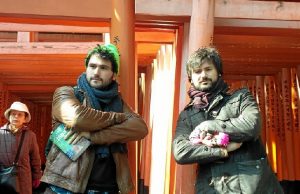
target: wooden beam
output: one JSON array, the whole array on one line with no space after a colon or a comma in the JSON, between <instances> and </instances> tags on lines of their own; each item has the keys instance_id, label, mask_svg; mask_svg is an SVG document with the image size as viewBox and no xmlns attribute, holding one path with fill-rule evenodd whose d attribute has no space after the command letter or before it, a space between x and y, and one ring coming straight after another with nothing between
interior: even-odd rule
<instances>
[{"instance_id":1,"label":"wooden beam","mask_svg":"<svg viewBox=\"0 0 300 194\"><path fill-rule=\"evenodd\" d=\"M23 100L27 100L32 102L35 104L47 104L51 105L53 97L54 89L53 91L53 87L52 89L51 87L49 91L45 90L40 92L34 91L36 90L30 91L32 90L22 91L10 91L10 93L16 96L17 96Z\"/></svg>"},{"instance_id":2,"label":"wooden beam","mask_svg":"<svg viewBox=\"0 0 300 194\"><path fill-rule=\"evenodd\" d=\"M50 91L56 91L54 90L62 85L46 85L48 84L42 85L38 85L32 84L34 85L26 84L20 84L18 85L6 85L7 90L12 91L16 92L14 93L21 92L27 92L25 91L32 93L30 92L35 91L35 93L42 93Z\"/></svg>"},{"instance_id":3,"label":"wooden beam","mask_svg":"<svg viewBox=\"0 0 300 194\"><path fill-rule=\"evenodd\" d=\"M29 98L33 98L38 99L39 97L43 99L49 99L49 97L51 98L53 94L52 88L51 87L51 91L33 91L29 90L21 91L20 90L16 91L10 91L10 93L12 93L18 96L22 95L25 96L25 95L29 97Z\"/></svg>"},{"instance_id":4,"label":"wooden beam","mask_svg":"<svg viewBox=\"0 0 300 194\"><path fill-rule=\"evenodd\" d=\"M161 43L172 43L174 42L176 37L175 36L175 32L135 32L135 41L138 42L144 42Z\"/></svg>"},{"instance_id":5,"label":"wooden beam","mask_svg":"<svg viewBox=\"0 0 300 194\"><path fill-rule=\"evenodd\" d=\"M25 74L29 74L33 72L48 72L52 74L59 72L68 72L73 71L71 72L76 72L79 74L85 70L84 63L78 64L59 63L59 62L46 65L41 65L37 63L33 64L27 62L26 64L21 64L23 63L16 64L16 62L12 62L14 63L4 64L6 65L0 65L0 71L3 72L12 74L16 72L16 71L21 72Z\"/></svg>"},{"instance_id":6,"label":"wooden beam","mask_svg":"<svg viewBox=\"0 0 300 194\"><path fill-rule=\"evenodd\" d=\"M164 16L160 15L156 15L150 14L152 15L142 14L137 14L136 12L136 23L138 23L147 21L158 22L156 23L162 22L167 23L165 22L174 23L182 23L189 22L190 18L190 15L186 15L170 16L171 15Z\"/></svg>"},{"instance_id":7,"label":"wooden beam","mask_svg":"<svg viewBox=\"0 0 300 194\"><path fill-rule=\"evenodd\" d=\"M283 21L287 20L294 21L300 21L300 3L296 2L270 1L259 1L237 0L215 0L215 18L233 18L248 19L271 20L279 20ZM136 14L156 15L165 16L167 15L172 16L191 16L191 7L192 1L188 0L159 1L137 0L136 3Z\"/></svg>"},{"instance_id":8,"label":"wooden beam","mask_svg":"<svg viewBox=\"0 0 300 194\"><path fill-rule=\"evenodd\" d=\"M39 42L33 43L1 43L0 48L0 63L3 59L2 63L8 63L12 64L10 60L17 60L22 61L26 64L27 62L32 65L32 64L36 63L40 64L47 63L51 64L51 61L57 62L62 61L63 64L65 60L73 60L68 63L76 64L78 63L83 63L84 58L89 49L95 46L97 44L92 42L88 43L80 43L76 42L72 43L62 43L64 42L59 43ZM175 40L175 34L171 32L136 32L136 41L139 42L137 54L156 54L161 44L173 43ZM79 58L72 55L70 58L61 58L62 55L68 55L70 54L82 54ZM45 57L40 58L43 54ZM5 57L2 55L8 55Z\"/></svg>"},{"instance_id":9,"label":"wooden beam","mask_svg":"<svg viewBox=\"0 0 300 194\"><path fill-rule=\"evenodd\" d=\"M139 67L143 67L148 66L152 64L154 59L156 59L156 53L154 54L143 54L138 56L138 63Z\"/></svg>"},{"instance_id":10,"label":"wooden beam","mask_svg":"<svg viewBox=\"0 0 300 194\"><path fill-rule=\"evenodd\" d=\"M246 19L226 18L215 18L215 26L222 26L239 27L243 27L262 28L284 28L295 29L299 29L300 23L300 21L299 20L295 21L288 21L277 19L261 19L257 18L251 19L246 18ZM299 4L299 10L300 8L300 2Z\"/></svg>"},{"instance_id":11,"label":"wooden beam","mask_svg":"<svg viewBox=\"0 0 300 194\"><path fill-rule=\"evenodd\" d=\"M7 23L12 23L31 24L54 25L73 26L94 27L108 27L110 26L109 19L101 18L96 18L76 17L54 16L35 15L33 14L20 14L12 13L14 14L8 13L0 13L0 22Z\"/></svg>"},{"instance_id":12,"label":"wooden beam","mask_svg":"<svg viewBox=\"0 0 300 194\"><path fill-rule=\"evenodd\" d=\"M278 28L258 27L242 27L236 26L238 27L230 26L215 26L214 31L214 36L221 35L242 35L261 36L273 36L292 37L299 38L300 36L300 28L295 29L293 28Z\"/></svg>"},{"instance_id":13,"label":"wooden beam","mask_svg":"<svg viewBox=\"0 0 300 194\"><path fill-rule=\"evenodd\" d=\"M136 14L147 15L151 15L170 16L190 16L191 14L191 1L176 0L170 1L158 1L140 0L136 0L135 4L136 6Z\"/></svg>"},{"instance_id":14,"label":"wooden beam","mask_svg":"<svg viewBox=\"0 0 300 194\"><path fill-rule=\"evenodd\" d=\"M35 32L58 32L77 33L107 33L109 32L109 28L108 26L100 27L94 27L76 26L56 25L46 25L36 24L16 23L7 23L1 22L0 25L0 31L15 31L30 32L28 31Z\"/></svg>"},{"instance_id":15,"label":"wooden beam","mask_svg":"<svg viewBox=\"0 0 300 194\"><path fill-rule=\"evenodd\" d=\"M259 1L237 0L216 0L215 13L215 17L224 18L241 18L245 19L274 20L286 20L295 21L300 20L300 3L295 2L273 1Z\"/></svg>"},{"instance_id":16,"label":"wooden beam","mask_svg":"<svg viewBox=\"0 0 300 194\"><path fill-rule=\"evenodd\" d=\"M42 3L38 0L32 0L28 1L18 0L10 1L12 0L1 0L0 13L23 14L30 14L50 16L60 16L79 17L102 18L111 18L111 0L89 0L85 2L81 0L72 0L72 3L68 0L44 0Z\"/></svg>"},{"instance_id":17,"label":"wooden beam","mask_svg":"<svg viewBox=\"0 0 300 194\"><path fill-rule=\"evenodd\" d=\"M93 48L98 44L104 44L101 42L86 42L88 43L80 42L82 43L74 42L40 42L20 43L4 42L0 44L0 54L84 54L88 53L89 50Z\"/></svg>"},{"instance_id":18,"label":"wooden beam","mask_svg":"<svg viewBox=\"0 0 300 194\"><path fill-rule=\"evenodd\" d=\"M224 63L224 67L226 65L230 66L233 65L235 69L236 68L240 68L243 69L243 66L255 66L259 69L261 67L266 66L275 67L273 68L279 67L283 68L284 67L296 67L299 63L299 59L296 58L292 59L293 60L287 58L279 59L266 58L262 57L257 58L253 57L254 58L246 57L239 57L237 54L236 56L230 57L222 57Z\"/></svg>"},{"instance_id":19,"label":"wooden beam","mask_svg":"<svg viewBox=\"0 0 300 194\"><path fill-rule=\"evenodd\" d=\"M229 80L256 80L256 76L250 75L239 75L231 74L227 74L222 76L224 78L222 79Z\"/></svg>"},{"instance_id":20,"label":"wooden beam","mask_svg":"<svg viewBox=\"0 0 300 194\"><path fill-rule=\"evenodd\" d=\"M0 9L0 13L5 14L11 14L11 16L18 16L25 18L35 18L33 17L48 18L62 17L69 18L84 18L87 20L93 20L101 18L107 19L111 18L111 0L89 0L89 3L85 3L83 4L81 0L73 0L71 5L68 0L44 0L42 4L37 0L26 1L18 0L11 1L9 0L2 0ZM237 0L216 0L215 13L215 18L229 18L252 19L270 20L293 21L300 21L300 3L296 2L274 1L259 1ZM164 0L155 1L143 0L135 0L135 13L139 17L145 15L160 16L164 17L169 16L191 16L192 0L174 0L170 1ZM45 21L40 21L44 24Z\"/></svg>"},{"instance_id":21,"label":"wooden beam","mask_svg":"<svg viewBox=\"0 0 300 194\"><path fill-rule=\"evenodd\" d=\"M61 85L72 85L76 84L77 79L81 72L77 71L79 72L72 72L72 74L67 73L58 75L53 75L46 73L39 72L35 74L35 72L34 72L30 74L25 74L20 72L16 72L15 74L8 73L4 74L5 73L0 73L0 82L11 85L14 84L19 84L24 83L33 85L34 84L38 85L45 84L50 85L48 84Z\"/></svg>"},{"instance_id":22,"label":"wooden beam","mask_svg":"<svg viewBox=\"0 0 300 194\"><path fill-rule=\"evenodd\" d=\"M275 46L284 45L292 45L296 47L300 47L300 36L296 37L283 37L279 35L277 36L263 36L243 35L223 35L215 34L214 37L214 42L218 43L219 44L230 44L249 45L256 45L254 44L263 45L267 45L271 46L271 45Z\"/></svg>"},{"instance_id":23,"label":"wooden beam","mask_svg":"<svg viewBox=\"0 0 300 194\"><path fill-rule=\"evenodd\" d=\"M281 68L267 67L255 67L250 65L244 66L242 66L244 68L241 68L241 65L240 66L236 66L236 68L234 68L224 67L224 75L231 75L248 76L266 75L273 75L281 71Z\"/></svg>"},{"instance_id":24,"label":"wooden beam","mask_svg":"<svg viewBox=\"0 0 300 194\"><path fill-rule=\"evenodd\" d=\"M156 55L160 48L161 44L159 43L141 43L137 44L137 53L138 55L151 54L156 56Z\"/></svg>"},{"instance_id":25,"label":"wooden beam","mask_svg":"<svg viewBox=\"0 0 300 194\"><path fill-rule=\"evenodd\" d=\"M14 74L17 72L25 73L26 72L31 72L30 75L40 74L46 73L49 75L59 75L67 73L72 73L80 71L84 71L85 67L84 66L84 62L86 54L62 54L64 55L58 54L0 54L0 73L5 75L8 74Z\"/></svg>"},{"instance_id":26,"label":"wooden beam","mask_svg":"<svg viewBox=\"0 0 300 194\"><path fill-rule=\"evenodd\" d=\"M59 61L71 63L79 61L84 61L85 57L87 53L83 54L1 54L0 57L0 62L6 63L4 62L14 61L19 62L21 61L25 63L28 61L34 61L39 62L42 64L47 64L49 61L50 63L49 64L56 63L60 62Z\"/></svg>"}]
</instances>

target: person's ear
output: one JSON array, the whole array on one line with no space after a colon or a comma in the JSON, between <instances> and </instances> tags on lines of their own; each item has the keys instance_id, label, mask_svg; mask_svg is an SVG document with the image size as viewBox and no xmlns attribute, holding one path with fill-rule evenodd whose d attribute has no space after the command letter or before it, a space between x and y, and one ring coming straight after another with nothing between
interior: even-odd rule
<instances>
[{"instance_id":1,"label":"person's ear","mask_svg":"<svg viewBox=\"0 0 300 194\"><path fill-rule=\"evenodd\" d=\"M115 74L114 72L112 78L114 80L116 80L117 76L116 72Z\"/></svg>"}]
</instances>

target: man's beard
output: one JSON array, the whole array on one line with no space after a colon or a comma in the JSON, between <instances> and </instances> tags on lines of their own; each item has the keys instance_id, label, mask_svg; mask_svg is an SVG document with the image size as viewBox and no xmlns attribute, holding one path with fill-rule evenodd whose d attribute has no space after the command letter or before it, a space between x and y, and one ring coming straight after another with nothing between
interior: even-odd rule
<instances>
[{"instance_id":1,"label":"man's beard","mask_svg":"<svg viewBox=\"0 0 300 194\"><path fill-rule=\"evenodd\" d=\"M96 89L103 90L107 89L107 87L108 89L111 84L113 80L111 80L109 81L101 82L103 83L96 88Z\"/></svg>"},{"instance_id":2,"label":"man's beard","mask_svg":"<svg viewBox=\"0 0 300 194\"><path fill-rule=\"evenodd\" d=\"M200 83L198 86L194 86L196 85L192 83L193 87L200 91L204 92L208 92L208 93L212 91L213 91L213 90L215 87L217 83L217 81L214 81L214 83L211 79L207 79L203 81L210 81L211 83L212 84L208 87L201 87Z\"/></svg>"},{"instance_id":3,"label":"man's beard","mask_svg":"<svg viewBox=\"0 0 300 194\"><path fill-rule=\"evenodd\" d=\"M104 90L108 88L110 86L114 79L113 78L113 74L110 79L105 80L101 79L102 83L100 84L98 84L91 87L93 87L100 90Z\"/></svg>"}]
</instances>

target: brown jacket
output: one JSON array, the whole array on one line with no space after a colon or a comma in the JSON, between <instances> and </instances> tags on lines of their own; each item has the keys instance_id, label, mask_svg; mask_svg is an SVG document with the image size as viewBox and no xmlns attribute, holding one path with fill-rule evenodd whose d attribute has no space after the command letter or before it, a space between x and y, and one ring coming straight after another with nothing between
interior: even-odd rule
<instances>
[{"instance_id":1,"label":"brown jacket","mask_svg":"<svg viewBox=\"0 0 300 194\"><path fill-rule=\"evenodd\" d=\"M21 137L21 131L25 130L25 135L24 139L20 153L18 163L18 176L20 183L20 194L32 194L32 180L40 179L41 175L42 175L41 170L41 162L39 153L39 149L35 133L30 130L26 127L21 128L17 133L13 134L8 130L7 124L6 124L0 128L0 165L7 166L5 167L11 166L15 158L18 147Z\"/></svg>"},{"instance_id":2,"label":"brown jacket","mask_svg":"<svg viewBox=\"0 0 300 194\"><path fill-rule=\"evenodd\" d=\"M115 142L122 143L139 140L145 137L148 131L146 124L140 116L136 114L125 104L123 106L123 113L107 112L96 110L90 107L86 97L81 105L75 95L72 87L65 86L57 89L54 94L52 108L53 125L55 126L60 123L64 123L69 127L71 127L78 131L87 131L91 132L91 141L95 144L104 144L108 145ZM84 193L90 175L95 154L93 149L88 149L77 161L73 162L60 152L56 146L53 145L47 157L46 167L41 181L61 187L76 193ZM113 155L116 166L117 176L117 182L121 193L129 193L133 188L128 162L127 155L122 153L114 153Z\"/></svg>"}]
</instances>

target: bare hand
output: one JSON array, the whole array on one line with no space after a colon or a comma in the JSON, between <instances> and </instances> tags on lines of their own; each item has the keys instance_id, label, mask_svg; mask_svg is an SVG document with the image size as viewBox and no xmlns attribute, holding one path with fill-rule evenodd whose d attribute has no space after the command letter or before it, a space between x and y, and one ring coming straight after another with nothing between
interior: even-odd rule
<instances>
[{"instance_id":1,"label":"bare hand","mask_svg":"<svg viewBox=\"0 0 300 194\"><path fill-rule=\"evenodd\" d=\"M239 149L241 147L242 143L232 142L231 142L227 145L226 149L228 153L229 152Z\"/></svg>"}]
</instances>

